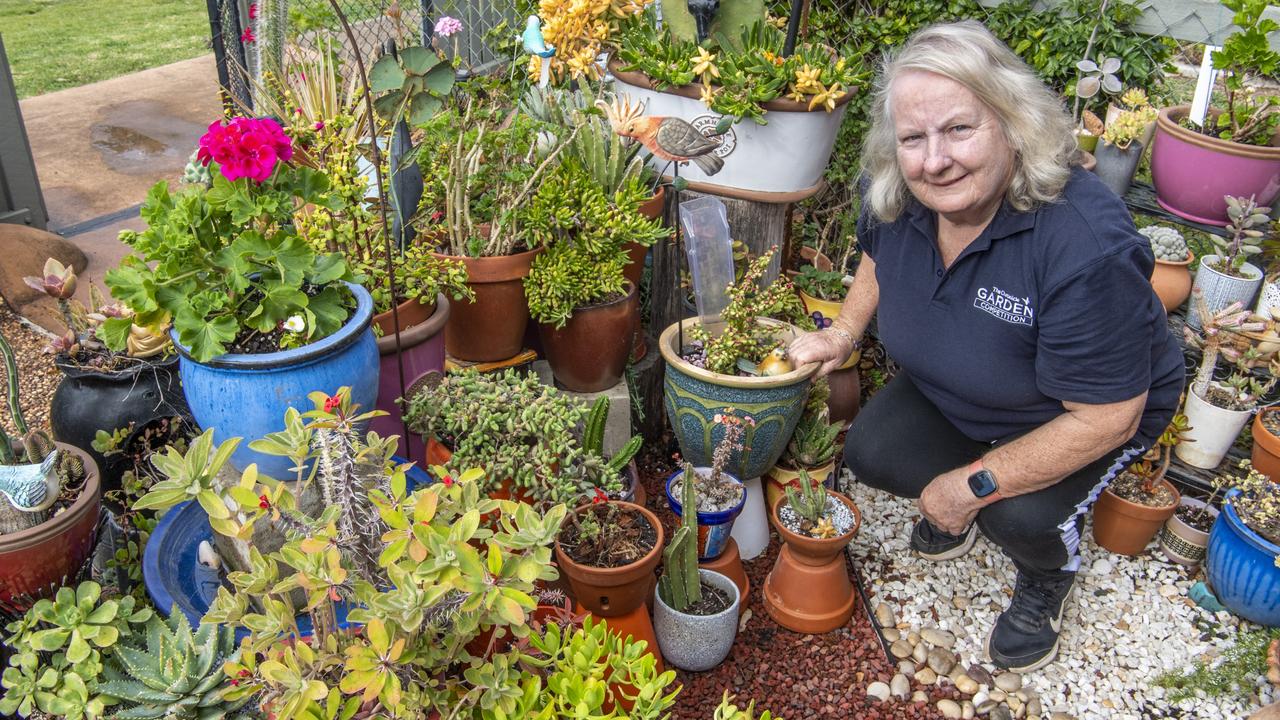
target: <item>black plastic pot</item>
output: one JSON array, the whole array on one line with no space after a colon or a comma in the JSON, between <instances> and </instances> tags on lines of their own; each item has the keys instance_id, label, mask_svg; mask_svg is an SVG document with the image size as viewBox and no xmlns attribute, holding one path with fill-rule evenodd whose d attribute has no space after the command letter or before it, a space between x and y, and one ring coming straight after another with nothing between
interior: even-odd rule
<instances>
[{"instance_id":1,"label":"black plastic pot","mask_svg":"<svg viewBox=\"0 0 1280 720\"><path fill-rule=\"evenodd\" d=\"M162 419L177 416L191 424L191 417L177 372L178 358L174 355L162 360L142 361L124 370L107 372L84 368L59 360L56 365L64 375L51 400L50 421L55 439L82 449L91 456L100 469L103 492L119 489L124 472L131 469L133 460L127 452L105 456L91 447L98 429L112 434L117 429L133 426L131 433L121 447L125 447L148 426Z\"/></svg>"}]
</instances>

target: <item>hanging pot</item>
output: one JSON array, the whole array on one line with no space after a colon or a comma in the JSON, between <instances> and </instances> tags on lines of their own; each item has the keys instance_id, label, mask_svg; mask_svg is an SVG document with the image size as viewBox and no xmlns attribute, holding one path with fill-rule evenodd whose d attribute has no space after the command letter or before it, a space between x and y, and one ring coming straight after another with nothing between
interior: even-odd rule
<instances>
[{"instance_id":1,"label":"hanging pot","mask_svg":"<svg viewBox=\"0 0 1280 720\"><path fill-rule=\"evenodd\" d=\"M714 560L724 552L730 539L730 534L735 520L742 511L747 498L747 491L743 488L739 502L731 508L717 512L697 511L697 544L699 562ZM670 508L677 518L677 528L682 517L682 506L678 497L673 493L672 485L684 476L684 470L678 470L669 476L664 485L665 494ZM695 471L700 475L710 475L711 467L695 467ZM741 486L742 481L731 474L723 473Z\"/></svg>"},{"instance_id":2,"label":"hanging pot","mask_svg":"<svg viewBox=\"0 0 1280 720\"><path fill-rule=\"evenodd\" d=\"M633 346L632 335L635 331L638 305L637 285L628 282L625 296L607 302L575 309L564 326L560 328L544 323L538 325L539 336L550 368L558 384L571 392L592 393L610 389L620 382Z\"/></svg>"},{"instance_id":3,"label":"hanging pot","mask_svg":"<svg viewBox=\"0 0 1280 720\"><path fill-rule=\"evenodd\" d=\"M1184 408L1190 428L1183 437L1191 442L1181 442L1174 447L1174 452L1181 461L1199 468L1214 469L1221 463L1253 411L1249 410L1232 410L1218 407L1207 402L1194 390L1188 390Z\"/></svg>"},{"instance_id":4,"label":"hanging pot","mask_svg":"<svg viewBox=\"0 0 1280 720\"><path fill-rule=\"evenodd\" d=\"M1093 535L1097 544L1114 553L1131 556L1140 554L1166 521L1172 516L1180 498L1178 491L1166 480L1161 479L1161 484L1173 493L1174 501L1166 506L1154 507L1122 499L1108 488L1101 493L1093 508Z\"/></svg>"},{"instance_id":5,"label":"hanging pot","mask_svg":"<svg viewBox=\"0 0 1280 720\"><path fill-rule=\"evenodd\" d=\"M823 539L810 537L793 532L780 520L778 513L786 501L785 497L772 506L772 520L785 544L764 583L763 595L767 612L779 624L797 632L822 633L836 629L847 623L853 612L855 595L843 552L860 527L861 515L853 501L833 491L826 492L845 505L853 516L852 526L839 537Z\"/></svg>"},{"instance_id":6,"label":"hanging pot","mask_svg":"<svg viewBox=\"0 0 1280 720\"><path fill-rule=\"evenodd\" d=\"M1280 546L1267 540L1244 524L1234 509L1233 501L1240 491L1233 489L1227 494L1221 511L1211 530L1205 565L1206 575L1219 601L1234 613L1251 621L1269 627L1280 627L1280 568L1275 563L1275 558L1280 555Z\"/></svg>"},{"instance_id":7,"label":"hanging pot","mask_svg":"<svg viewBox=\"0 0 1280 720\"><path fill-rule=\"evenodd\" d=\"M406 391L422 376L433 371L443 371L445 354L444 343L444 330L451 311L451 304L444 294L439 293L430 315L411 325L405 323L406 315L401 314L400 353L401 360L397 358L395 333L393 329L376 340L379 356L379 379L377 409L387 412L386 416L373 418L369 428L383 437L400 436L397 453L417 463L425 460L425 450L421 436L411 433L406 439L401 420L402 411L396 400L401 397L400 365L403 361L403 378Z\"/></svg>"},{"instance_id":8,"label":"hanging pot","mask_svg":"<svg viewBox=\"0 0 1280 720\"><path fill-rule=\"evenodd\" d=\"M738 586L725 575L705 569L698 569L701 581L728 594L732 599L729 607L710 615L696 615L675 610L664 601L659 593L655 591L653 624L659 647L666 661L677 668L695 672L709 670L719 665L729 655L738 631L740 598Z\"/></svg>"},{"instance_id":9,"label":"hanging pot","mask_svg":"<svg viewBox=\"0 0 1280 720\"><path fill-rule=\"evenodd\" d=\"M530 272L532 261L544 248L511 255L495 257L459 257L434 253L437 258L460 261L466 266L469 285L475 295L475 302L455 302L446 327L445 341L448 355L454 359L472 362L492 362L506 360L520 353L529 317L523 282Z\"/></svg>"},{"instance_id":10,"label":"hanging pot","mask_svg":"<svg viewBox=\"0 0 1280 720\"><path fill-rule=\"evenodd\" d=\"M567 577L578 605L598 617L615 617L627 615L643 605L654 581L654 570L661 559L661 552L664 542L664 534L661 524L653 513L642 507L631 503L617 502L623 509L639 512L656 531L655 544L645 556L627 565L614 568L600 568L581 564L573 560L563 549L557 536L555 547L556 563L563 574ZM580 512L592 508L592 504L584 504L573 511Z\"/></svg>"},{"instance_id":11,"label":"hanging pot","mask_svg":"<svg viewBox=\"0 0 1280 720\"><path fill-rule=\"evenodd\" d=\"M1193 289L1198 288L1202 293L1209 313L1213 314L1235 302L1240 302L1244 307L1249 307L1255 293L1263 281L1263 272L1247 261L1239 270L1245 277L1237 277L1220 272L1211 266L1219 262L1220 258L1216 255L1207 255L1202 258L1193 283ZM1188 312L1186 318L1187 325L1197 331L1202 330L1199 315L1192 307L1193 312Z\"/></svg>"}]
</instances>

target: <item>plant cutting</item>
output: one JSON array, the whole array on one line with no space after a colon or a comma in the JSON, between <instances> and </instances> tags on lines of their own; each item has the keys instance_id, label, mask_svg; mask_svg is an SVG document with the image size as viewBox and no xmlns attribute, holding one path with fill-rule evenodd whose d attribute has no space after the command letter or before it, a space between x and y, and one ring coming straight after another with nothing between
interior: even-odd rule
<instances>
[{"instance_id":1,"label":"plant cutting","mask_svg":"<svg viewBox=\"0 0 1280 720\"><path fill-rule=\"evenodd\" d=\"M1138 461L1122 472L1103 490L1093 508L1093 532L1095 541L1109 551L1126 555L1136 555L1142 552L1158 531L1174 513L1182 496L1165 478L1174 448L1187 441L1185 437L1191 427L1186 415L1176 414L1157 440L1156 445Z\"/></svg>"},{"instance_id":2,"label":"plant cutting","mask_svg":"<svg viewBox=\"0 0 1280 720\"><path fill-rule=\"evenodd\" d=\"M1189 120L1190 106L1165 107L1158 115L1151 162L1152 178L1159 204L1176 215L1206 224L1225 225L1229 222L1228 206L1219 199L1224 196L1254 197L1260 206L1269 207L1280 192L1280 152L1275 131L1280 127L1280 116L1273 98L1258 99L1245 84L1249 75L1272 76L1280 66L1280 55L1270 47L1271 38L1280 25L1264 15L1269 5L1265 0L1222 0L1223 7L1230 11L1236 29L1213 55L1214 68L1223 74L1227 98L1225 111L1212 110L1201 128Z\"/></svg>"},{"instance_id":3,"label":"plant cutting","mask_svg":"<svg viewBox=\"0 0 1280 720\"><path fill-rule=\"evenodd\" d=\"M838 449L838 437L843 428L841 423L829 422L829 409L820 399L816 402L811 398L786 448L775 465L767 472L766 500L770 508L785 492L785 488L797 485L801 471L806 472L825 487L833 487L836 470L835 460ZM820 381L813 384L815 388L819 386Z\"/></svg>"},{"instance_id":4,"label":"plant cutting","mask_svg":"<svg viewBox=\"0 0 1280 720\"><path fill-rule=\"evenodd\" d=\"M1094 152L1097 162L1094 172L1111 190L1121 197L1127 192L1146 146L1145 134L1155 119L1156 111L1148 102L1145 92L1135 88L1124 93L1121 97L1121 102L1124 107L1108 119L1102 136Z\"/></svg>"},{"instance_id":5,"label":"plant cutting","mask_svg":"<svg viewBox=\"0 0 1280 720\"><path fill-rule=\"evenodd\" d=\"M1178 507L1162 528L1160 535L1161 548L1167 558L1174 562L1190 567L1198 566L1205 556L1210 530L1219 512L1215 504L1221 492L1228 486L1229 481L1224 475L1213 478L1213 491L1205 501L1183 497Z\"/></svg>"},{"instance_id":6,"label":"plant cutting","mask_svg":"<svg viewBox=\"0 0 1280 720\"><path fill-rule=\"evenodd\" d=\"M701 531L696 508L699 502L697 482L682 482L680 505L683 509L681 523L664 552L663 573L656 588L654 606L654 629L663 655L672 665L690 671L708 670L720 664L730 651L738 628L738 607L741 602L738 586L725 575L699 568L699 536ZM693 466L685 465L684 478L696 477Z\"/></svg>"},{"instance_id":7,"label":"plant cutting","mask_svg":"<svg viewBox=\"0 0 1280 720\"><path fill-rule=\"evenodd\" d=\"M643 445L643 437L634 434L613 454L606 461L606 466L609 470L619 473L622 481L618 489L607 493L611 499L622 500L644 506L646 495L639 478L639 472L634 459ZM585 453L602 458L606 456L604 439L611 401L606 395L599 395L592 406L583 430L581 443Z\"/></svg>"},{"instance_id":8,"label":"plant cutting","mask_svg":"<svg viewBox=\"0 0 1280 720\"><path fill-rule=\"evenodd\" d=\"M1226 494L1221 511L1211 530L1205 564L1206 575L1221 603L1234 613L1253 622L1272 627L1280 626L1280 486L1258 473L1244 460L1239 466L1247 475L1236 482Z\"/></svg>"},{"instance_id":9,"label":"plant cutting","mask_svg":"<svg viewBox=\"0 0 1280 720\"><path fill-rule=\"evenodd\" d=\"M1149 225L1137 231L1149 239L1156 263L1150 281L1166 312L1170 313L1182 305L1190 294L1193 279L1188 267L1195 258L1181 232L1173 227L1165 225Z\"/></svg>"},{"instance_id":10,"label":"plant cutting","mask_svg":"<svg viewBox=\"0 0 1280 720\"><path fill-rule=\"evenodd\" d=\"M832 630L846 623L853 612L854 594L843 551L856 533L861 519L859 511L851 500L824 487L802 470L798 489L788 487L785 496L772 505L772 520L785 544L765 581L763 594L767 612L778 623L797 632L820 633Z\"/></svg>"},{"instance_id":11,"label":"plant cutting","mask_svg":"<svg viewBox=\"0 0 1280 720\"><path fill-rule=\"evenodd\" d=\"M702 561L714 560L725 551L735 519L742 511L746 498L746 491L742 481L725 470L731 456L743 450L743 439L748 428L753 426L754 420L749 416L738 418L731 407L712 419L725 428L723 437L713 453L711 466L698 468L686 462L682 469L672 474L665 483L665 492L671 510L684 522L690 515L683 510L688 497L694 498L694 538L698 559ZM683 488L689 484L694 490L692 497Z\"/></svg>"},{"instance_id":12,"label":"plant cutting","mask_svg":"<svg viewBox=\"0 0 1280 720\"><path fill-rule=\"evenodd\" d=\"M1262 253L1262 244L1266 234L1263 229L1269 221L1264 211L1251 199L1227 197L1230 237L1209 236L1219 253L1203 256L1192 287L1202 291L1209 313L1215 313L1234 302L1248 306L1263 279L1263 272L1247 260ZM1188 325L1194 329L1200 329L1200 318L1195 311L1187 316Z\"/></svg>"}]
</instances>

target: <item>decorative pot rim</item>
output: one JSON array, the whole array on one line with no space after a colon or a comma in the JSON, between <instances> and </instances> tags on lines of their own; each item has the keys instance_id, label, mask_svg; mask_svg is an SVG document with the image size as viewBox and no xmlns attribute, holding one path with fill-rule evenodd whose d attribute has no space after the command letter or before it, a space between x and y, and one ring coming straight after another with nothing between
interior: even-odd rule
<instances>
[{"instance_id":1,"label":"decorative pot rim","mask_svg":"<svg viewBox=\"0 0 1280 720\"><path fill-rule=\"evenodd\" d=\"M363 333L372 324L373 310L372 297L366 289L354 283L342 281L356 299L356 307L341 328L329 336L301 347L261 354L225 353L205 362L196 361L190 354L190 350L179 342L176 329L171 329L170 334L175 349L185 360L205 367L243 371L266 370L299 365L343 349L359 340Z\"/></svg>"},{"instance_id":2,"label":"decorative pot rim","mask_svg":"<svg viewBox=\"0 0 1280 720\"><path fill-rule=\"evenodd\" d=\"M1109 484L1102 491L1116 501L1122 504L1121 506L1127 509L1132 508L1139 508L1147 510L1154 514L1158 514L1168 510L1175 510L1182 501L1182 495L1174 485L1166 478L1162 477L1160 481L1162 485L1168 487L1175 496L1173 502L1164 506L1153 506L1128 500L1113 492ZM1133 517L1128 513L1121 513L1128 517Z\"/></svg>"},{"instance_id":3,"label":"decorative pot rim","mask_svg":"<svg viewBox=\"0 0 1280 720\"><path fill-rule=\"evenodd\" d=\"M1235 510L1233 500L1241 491L1237 488L1232 488L1226 495L1223 502L1222 511L1215 523L1226 521L1235 533L1256 549L1273 557L1280 556L1280 546L1269 541L1247 525Z\"/></svg>"},{"instance_id":4,"label":"decorative pot rim","mask_svg":"<svg viewBox=\"0 0 1280 720\"><path fill-rule=\"evenodd\" d=\"M457 256L444 253L434 250L431 255L441 258L463 262L468 272L468 284L484 284L506 282L522 278L527 275L534 257L545 250L545 245L533 249L507 255L495 256ZM512 268L520 268L518 274L512 275Z\"/></svg>"},{"instance_id":5,"label":"decorative pot rim","mask_svg":"<svg viewBox=\"0 0 1280 720\"><path fill-rule=\"evenodd\" d=\"M712 512L697 511L698 524L709 525L721 525L733 520L743 511L747 494L747 490L743 481L734 474L723 470L722 474L728 476L742 488L740 500L735 506L727 510ZM683 475L684 469L673 472L664 483L664 491L671 510L677 515L681 514L682 504L672 495L671 486L677 477ZM708 466L695 466L694 470L700 473L703 469L709 471L713 468Z\"/></svg>"},{"instance_id":6,"label":"decorative pot rim","mask_svg":"<svg viewBox=\"0 0 1280 720\"><path fill-rule=\"evenodd\" d=\"M694 326L701 325L701 319L697 317L683 319L671 324L662 333L659 339L659 349L665 361L680 372L712 385L737 388L758 389L787 386L808 380L820 369L820 363L810 363L781 375L765 377L742 377L717 373L697 367L680 357L674 348L679 327L683 325L686 330ZM775 328L775 332L788 331L795 337L798 329L788 323L765 317L756 317L757 322Z\"/></svg>"},{"instance_id":7,"label":"decorative pot rim","mask_svg":"<svg viewBox=\"0 0 1280 720\"><path fill-rule=\"evenodd\" d=\"M1157 258L1155 260L1156 264L1172 267L1185 267L1195 260L1195 255L1189 248L1187 254L1185 261L1170 261Z\"/></svg>"},{"instance_id":8,"label":"decorative pot rim","mask_svg":"<svg viewBox=\"0 0 1280 720\"><path fill-rule=\"evenodd\" d=\"M621 297L603 302L580 306L575 307L572 314L570 315L570 319L579 312L589 312L595 310L602 310L626 303L638 292L638 287L629 280L624 279L625 287L631 288ZM539 322L540 325L550 325L554 327L551 323L543 323Z\"/></svg>"},{"instance_id":9,"label":"decorative pot rim","mask_svg":"<svg viewBox=\"0 0 1280 720\"><path fill-rule=\"evenodd\" d=\"M65 353L59 353L54 359L54 363L57 368L65 377L74 378L82 378L89 377L113 380L132 378L146 370L163 369L170 370L179 362L179 355L176 351L157 358L132 358L135 362L127 367L111 370L88 367L72 363L65 359Z\"/></svg>"},{"instance_id":10,"label":"decorative pot rim","mask_svg":"<svg viewBox=\"0 0 1280 720\"><path fill-rule=\"evenodd\" d=\"M1268 161L1280 161L1280 147L1274 146L1275 138L1272 146L1248 145L1220 139L1194 132L1180 126L1178 121L1190 113L1190 105L1178 105L1163 108L1158 112L1156 123L1158 128L1176 139L1203 149L1235 157Z\"/></svg>"},{"instance_id":11,"label":"decorative pot rim","mask_svg":"<svg viewBox=\"0 0 1280 720\"><path fill-rule=\"evenodd\" d=\"M778 513L781 507L787 500L785 495L779 497L770 509L774 527L777 529L784 543L793 546L803 544L807 545L818 544L825 545L829 547L842 547L849 544L860 528L862 517L861 512L853 500L831 489L824 489L827 494L835 497L849 508L854 518L854 523L846 533L832 538L815 538L801 535L790 530L781 520Z\"/></svg>"},{"instance_id":12,"label":"decorative pot rim","mask_svg":"<svg viewBox=\"0 0 1280 720\"><path fill-rule=\"evenodd\" d=\"M1218 253L1213 253L1202 256L1200 268L1233 281L1244 283L1251 283L1263 280L1265 275L1261 269L1246 260L1241 267L1249 269L1257 273L1257 277L1251 278L1244 278L1226 274L1212 267L1208 263L1212 260L1222 258Z\"/></svg>"},{"instance_id":13,"label":"decorative pot rim","mask_svg":"<svg viewBox=\"0 0 1280 720\"><path fill-rule=\"evenodd\" d=\"M1190 386L1188 386L1188 398L1193 397L1205 406L1214 410L1233 415L1236 417L1254 414L1258 409L1256 406L1247 410L1237 410L1221 407L1213 404L1206 400ZM1210 380L1208 384L1222 386L1221 382L1214 380Z\"/></svg>"},{"instance_id":14,"label":"decorative pot rim","mask_svg":"<svg viewBox=\"0 0 1280 720\"><path fill-rule=\"evenodd\" d=\"M28 549L60 536L84 517L99 507L101 491L99 468L87 452L75 446L55 441L55 447L61 450L71 452L84 463L86 477L79 496L62 512L53 515L39 525L16 532L0 535L0 555Z\"/></svg>"},{"instance_id":15,"label":"decorative pot rim","mask_svg":"<svg viewBox=\"0 0 1280 720\"><path fill-rule=\"evenodd\" d=\"M624 84L660 93L674 95L694 100L700 100L701 92L696 84L658 88L650 77L643 72L622 70L623 61L615 55L610 58L608 65L609 72ZM848 88L846 94L836 101L836 109L827 112L824 108L809 109L808 104L781 97L765 102L756 104L770 112L809 113L823 112L830 115L837 115L840 109L850 102L859 91L859 87L855 85ZM707 112L715 112L708 107Z\"/></svg>"},{"instance_id":16,"label":"decorative pot rim","mask_svg":"<svg viewBox=\"0 0 1280 720\"><path fill-rule=\"evenodd\" d=\"M1263 423L1263 416L1269 413L1280 411L1280 407L1274 406L1258 408L1253 421L1253 437L1255 444L1262 444L1265 450L1273 454L1280 455L1280 438L1273 434Z\"/></svg>"},{"instance_id":17,"label":"decorative pot rim","mask_svg":"<svg viewBox=\"0 0 1280 720\"><path fill-rule=\"evenodd\" d=\"M647 572L655 566L660 559L665 537L665 533L657 516L646 508L636 503L618 500L609 500L610 503L621 505L629 509L637 509L656 531L656 538L654 546L646 555L626 565L612 568L604 568L578 563L563 550L557 533L554 545L557 560L563 559L564 563L563 569L567 575L569 565L583 570L583 574L591 575L596 581L604 578L617 579L624 575L642 571ZM577 513L595 506L594 502L587 502L576 507L569 512ZM631 581L623 577L620 582L611 585L618 585L626 584Z\"/></svg>"},{"instance_id":18,"label":"decorative pot rim","mask_svg":"<svg viewBox=\"0 0 1280 720\"><path fill-rule=\"evenodd\" d=\"M741 594L736 584L733 580L723 573L705 568L699 567L698 572L701 579L704 574L717 577L723 580L724 587L720 587L721 591L728 587L732 588L733 599L728 608L711 615L694 615L676 610L669 605L662 599L656 582L653 592L655 603L660 603L662 608L675 616L682 618L691 618L697 621L704 621L708 623L724 619L732 612L735 617L735 636L737 627L736 616L741 599Z\"/></svg>"},{"instance_id":19,"label":"decorative pot rim","mask_svg":"<svg viewBox=\"0 0 1280 720\"><path fill-rule=\"evenodd\" d=\"M438 293L434 310L428 319L416 325L401 329L399 333L401 350L424 343L442 331L450 315L451 305L447 297L442 293ZM395 343L395 333L376 338L376 341L380 355L394 354L396 350Z\"/></svg>"}]
</instances>

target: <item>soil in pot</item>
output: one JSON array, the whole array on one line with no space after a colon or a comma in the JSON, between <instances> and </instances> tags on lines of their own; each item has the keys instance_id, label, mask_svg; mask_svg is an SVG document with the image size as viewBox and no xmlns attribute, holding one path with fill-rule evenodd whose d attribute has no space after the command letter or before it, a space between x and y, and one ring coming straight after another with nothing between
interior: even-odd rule
<instances>
[{"instance_id":1,"label":"soil in pot","mask_svg":"<svg viewBox=\"0 0 1280 720\"><path fill-rule=\"evenodd\" d=\"M1212 512L1204 511L1202 508L1183 504L1177 507L1174 514L1181 521L1188 526L1202 533L1208 533L1211 529L1216 516Z\"/></svg>"},{"instance_id":2,"label":"soil in pot","mask_svg":"<svg viewBox=\"0 0 1280 720\"><path fill-rule=\"evenodd\" d=\"M697 506L696 510L701 513L716 513L731 510L741 502L745 489L743 484L735 480L726 474L719 475L715 483L707 476L700 473L699 481L696 485ZM671 483L670 492L675 497L682 497L683 487L683 475Z\"/></svg>"},{"instance_id":3,"label":"soil in pot","mask_svg":"<svg viewBox=\"0 0 1280 720\"><path fill-rule=\"evenodd\" d=\"M562 549L574 562L596 568L616 568L625 566L644 558L655 546L658 539L657 531L640 512L614 503L599 503L576 513L571 513L560 533L559 542Z\"/></svg>"},{"instance_id":4,"label":"soil in pot","mask_svg":"<svg viewBox=\"0 0 1280 720\"><path fill-rule=\"evenodd\" d=\"M1138 476L1126 471L1114 480L1109 487L1110 491L1123 500L1155 508L1165 508L1176 502L1178 495L1167 483L1162 483L1157 486L1154 493L1147 493L1142 488L1143 480Z\"/></svg>"},{"instance_id":5,"label":"soil in pot","mask_svg":"<svg viewBox=\"0 0 1280 720\"><path fill-rule=\"evenodd\" d=\"M700 582L702 596L699 601L690 605L681 612L688 615L701 616L708 616L717 614L727 609L732 605L733 599L730 594L713 585L708 583L704 580Z\"/></svg>"}]
</instances>

